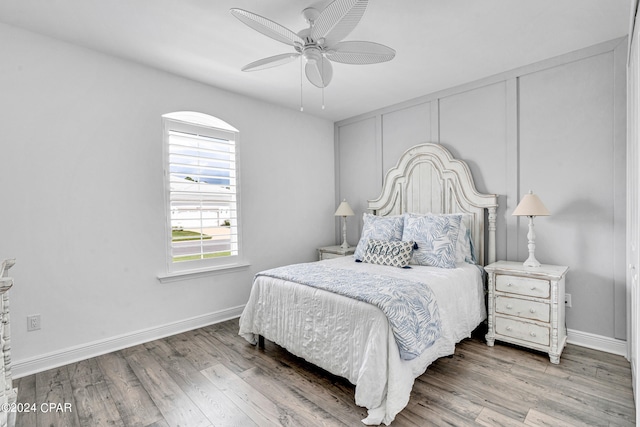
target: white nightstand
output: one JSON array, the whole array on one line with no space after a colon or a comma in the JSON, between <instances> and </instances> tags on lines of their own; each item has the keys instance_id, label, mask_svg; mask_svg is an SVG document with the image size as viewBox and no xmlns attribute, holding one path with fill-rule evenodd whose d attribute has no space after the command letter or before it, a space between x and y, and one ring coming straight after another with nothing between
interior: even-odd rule
<instances>
[{"instance_id":1,"label":"white nightstand","mask_svg":"<svg viewBox=\"0 0 640 427\"><path fill-rule=\"evenodd\" d=\"M565 277L568 266L543 265L539 267L526 267L520 262L499 261L484 267L488 274L488 331L486 335L487 345L493 346L496 339L549 353L551 363L558 364L567 339L565 321Z\"/></svg>"},{"instance_id":2,"label":"white nightstand","mask_svg":"<svg viewBox=\"0 0 640 427\"><path fill-rule=\"evenodd\" d=\"M356 247L350 247L345 250L339 245L335 245L337 246L332 246L322 247L318 249L319 260L323 260L328 259L353 255L355 251Z\"/></svg>"}]
</instances>

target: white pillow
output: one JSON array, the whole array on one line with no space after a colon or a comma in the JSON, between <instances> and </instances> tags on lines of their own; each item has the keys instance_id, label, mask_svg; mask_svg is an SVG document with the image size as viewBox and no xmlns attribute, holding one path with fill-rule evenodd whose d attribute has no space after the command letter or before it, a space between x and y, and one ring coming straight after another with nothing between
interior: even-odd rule
<instances>
[{"instance_id":1,"label":"white pillow","mask_svg":"<svg viewBox=\"0 0 640 427\"><path fill-rule=\"evenodd\" d=\"M471 237L470 232L465 223L465 216L464 213L461 222L456 244L456 262L464 262L472 264L476 264L475 251Z\"/></svg>"}]
</instances>

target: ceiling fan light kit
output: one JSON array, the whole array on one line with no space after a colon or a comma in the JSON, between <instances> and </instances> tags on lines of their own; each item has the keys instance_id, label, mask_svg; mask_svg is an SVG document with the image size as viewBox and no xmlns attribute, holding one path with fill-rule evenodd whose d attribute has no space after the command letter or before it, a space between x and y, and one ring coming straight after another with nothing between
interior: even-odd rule
<instances>
[{"instance_id":1,"label":"ceiling fan light kit","mask_svg":"<svg viewBox=\"0 0 640 427\"><path fill-rule=\"evenodd\" d=\"M281 54L258 60L242 67L242 71L257 71L289 63L300 57L305 61L305 76L315 87L322 88L327 87L333 76L332 62L361 65L385 62L394 58L396 52L391 48L381 44L365 41L342 41L359 23L367 7L367 0L335 0L322 11L310 7L303 10L302 14L309 26L296 33L264 17L242 9L230 9L231 14L251 28L275 40L293 47L294 52Z\"/></svg>"}]
</instances>

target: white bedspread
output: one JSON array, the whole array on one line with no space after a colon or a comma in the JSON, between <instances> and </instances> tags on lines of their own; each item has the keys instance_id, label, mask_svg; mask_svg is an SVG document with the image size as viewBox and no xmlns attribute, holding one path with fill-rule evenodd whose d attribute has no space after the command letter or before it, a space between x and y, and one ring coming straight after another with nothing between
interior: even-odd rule
<instances>
[{"instance_id":1,"label":"white bedspread","mask_svg":"<svg viewBox=\"0 0 640 427\"><path fill-rule=\"evenodd\" d=\"M255 344L258 334L280 345L292 353L332 373L344 377L355 385L355 403L368 409L368 417L362 421L369 425L389 424L408 403L414 379L424 373L429 364L440 357L453 354L456 343L468 336L486 316L482 278L478 267L468 264L460 264L454 269L414 266L410 270L355 262L352 256L322 261L335 267L370 272L374 274L398 277L428 284L436 296L442 324L442 336L420 356L412 360L401 360L395 339L385 316L379 308L369 304L311 287L268 277L258 277L254 283L249 300L240 319L240 335Z\"/></svg>"}]
</instances>

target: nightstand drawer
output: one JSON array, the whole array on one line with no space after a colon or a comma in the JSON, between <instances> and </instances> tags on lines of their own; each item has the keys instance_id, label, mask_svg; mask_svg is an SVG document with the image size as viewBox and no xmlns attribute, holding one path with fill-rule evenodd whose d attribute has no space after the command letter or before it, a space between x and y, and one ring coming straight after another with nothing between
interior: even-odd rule
<instances>
[{"instance_id":1,"label":"nightstand drawer","mask_svg":"<svg viewBox=\"0 0 640 427\"><path fill-rule=\"evenodd\" d=\"M495 323L495 328L496 334L519 339L525 341L547 346L550 344L550 328L529 323L507 318L496 316Z\"/></svg>"},{"instance_id":2,"label":"nightstand drawer","mask_svg":"<svg viewBox=\"0 0 640 427\"><path fill-rule=\"evenodd\" d=\"M320 255L320 260L323 260L337 258L345 256L333 253L326 252L322 252Z\"/></svg>"},{"instance_id":3,"label":"nightstand drawer","mask_svg":"<svg viewBox=\"0 0 640 427\"><path fill-rule=\"evenodd\" d=\"M533 301L503 296L497 296L496 299L495 308L496 312L504 314L546 322L550 322L550 308L549 304Z\"/></svg>"},{"instance_id":4,"label":"nightstand drawer","mask_svg":"<svg viewBox=\"0 0 640 427\"><path fill-rule=\"evenodd\" d=\"M550 285L549 281L545 280L523 277L507 275L496 275L496 291L506 292L515 294L531 296L543 298L548 298L550 294Z\"/></svg>"},{"instance_id":5,"label":"nightstand drawer","mask_svg":"<svg viewBox=\"0 0 640 427\"><path fill-rule=\"evenodd\" d=\"M339 245L334 246L329 246L318 248L318 256L319 260L325 260L334 258L350 256L354 254L355 250L355 247L350 247L346 249Z\"/></svg>"}]
</instances>

